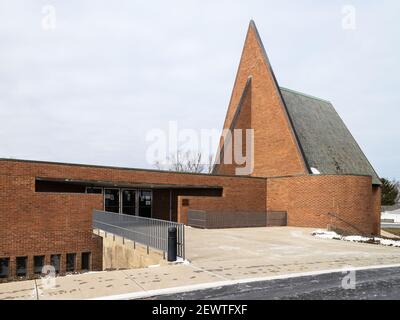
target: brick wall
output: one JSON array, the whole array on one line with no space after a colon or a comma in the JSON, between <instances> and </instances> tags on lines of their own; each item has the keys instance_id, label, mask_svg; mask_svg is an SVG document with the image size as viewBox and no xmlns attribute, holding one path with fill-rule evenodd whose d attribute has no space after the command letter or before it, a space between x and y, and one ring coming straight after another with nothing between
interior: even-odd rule
<instances>
[{"instance_id":1,"label":"brick wall","mask_svg":"<svg viewBox=\"0 0 400 320\"><path fill-rule=\"evenodd\" d=\"M224 189L223 198L205 197L178 196L178 221L184 223L187 221L187 209L208 211L221 214L235 212L266 212L266 198L267 194L266 189L266 179L257 179L257 183L251 182L245 179L235 183L233 178ZM188 204L183 203L188 199Z\"/></svg>"},{"instance_id":2,"label":"brick wall","mask_svg":"<svg viewBox=\"0 0 400 320\"><path fill-rule=\"evenodd\" d=\"M33 255L44 255L46 264L50 263L50 254L61 254L61 273L65 273L65 261L67 253L77 253L76 265L79 271L81 263L80 258L82 252L91 252L91 262L93 270L101 270L102 262L101 245L101 239L91 233L91 217L93 208L102 209L102 198L98 195L35 193L34 189L35 177L22 174L14 175L9 171L4 171L4 165L0 173L0 257L10 257L10 273L15 275L16 265L16 257L28 257L27 270L29 276L33 276Z\"/></svg>"},{"instance_id":3,"label":"brick wall","mask_svg":"<svg viewBox=\"0 0 400 320\"><path fill-rule=\"evenodd\" d=\"M373 186L372 189L372 200L371 198L372 204L373 215L374 225L374 234L380 234L381 226L381 187L379 186Z\"/></svg>"},{"instance_id":4,"label":"brick wall","mask_svg":"<svg viewBox=\"0 0 400 320\"><path fill-rule=\"evenodd\" d=\"M193 195L200 196L219 197L221 194L221 189L190 189L181 188L173 190L167 189L153 189L153 199L152 218L166 220L170 220L170 214L173 221L177 221L177 209L178 207L177 202L178 196L183 195L189 196Z\"/></svg>"},{"instance_id":5,"label":"brick wall","mask_svg":"<svg viewBox=\"0 0 400 320\"><path fill-rule=\"evenodd\" d=\"M218 186L223 188L223 197L210 197L211 201L206 200L207 206L216 210L242 210L265 209L265 180L258 178L216 176L127 169L20 161L6 160L0 160L0 239L0 257L11 257L11 275L15 275L15 257L20 256L28 256L28 274L32 277L33 267L33 255L46 255L46 264L50 263L50 254L61 254L61 272L65 273L65 261L67 253L77 253L77 265L79 270L80 262L80 253L85 252L92 252L92 269L100 271L102 264L102 246L101 239L92 233L92 209L103 209L103 202L102 195L69 193L43 193L35 192L35 177L115 182L116 184L133 183L146 183L209 186ZM176 218L177 204L177 195L174 191L174 218ZM180 190L189 194L189 191Z\"/></svg>"},{"instance_id":6,"label":"brick wall","mask_svg":"<svg viewBox=\"0 0 400 320\"><path fill-rule=\"evenodd\" d=\"M105 181L118 183L148 183L222 187L222 197L180 195L174 192L174 217L185 223L187 209L211 211L215 214L250 212L283 211L288 212L288 225L292 226L325 228L330 226L354 233L379 234L380 226L380 187L372 187L371 177L363 176L313 175L303 175L263 179L259 178L189 174L128 169L5 160L0 160L0 244L0 257L11 257L11 273L15 274L15 259L19 256L28 256L28 274L32 275L33 255L46 255L46 264L50 263L50 254L61 254L61 273L65 272L66 253L77 253L77 265L79 270L81 252L92 252L92 269L99 270L102 265L102 246L101 239L92 233L91 213L93 209L103 209L102 195L67 193L35 193L35 177ZM328 213L336 215L332 217Z\"/></svg>"},{"instance_id":7,"label":"brick wall","mask_svg":"<svg viewBox=\"0 0 400 320\"><path fill-rule=\"evenodd\" d=\"M218 174L223 175L236 175L236 167L243 167L247 164L241 165L235 163L234 151L235 141L235 134L234 130L241 130L241 143L237 144L242 146L241 155L245 157L247 155L246 144L246 133L247 133L246 129L251 129L251 117L252 113L251 110L252 106L251 101L251 82L250 82L244 95L242 98L241 105L240 109L239 109L235 119L235 123L231 125L230 129L231 137L226 137L223 141L225 147L221 150L220 155L220 163L216 165L215 169ZM227 163L225 160L225 153L229 153L231 157L231 162Z\"/></svg>"},{"instance_id":8,"label":"brick wall","mask_svg":"<svg viewBox=\"0 0 400 320\"><path fill-rule=\"evenodd\" d=\"M286 211L288 214L288 226L297 226L323 228L332 227L352 233L376 234L380 234L380 223L378 219L378 206L380 201L379 194L379 187L375 187L373 197L373 190L371 177L363 176L315 175L309 175L305 176L273 178L267 180L267 211ZM336 217L331 217L328 213L336 214Z\"/></svg>"},{"instance_id":9,"label":"brick wall","mask_svg":"<svg viewBox=\"0 0 400 320\"><path fill-rule=\"evenodd\" d=\"M243 112L251 115L251 126L254 130L254 171L252 176L265 177L300 174L307 174L308 172L293 131L285 108L278 89L278 85L274 77L273 72L262 48L254 24L250 24L246 38L237 74L224 124L224 129L230 128L236 110L248 79L251 75L251 84L250 91L251 99L247 99ZM230 165L219 165L217 173L233 172ZM235 128L240 128L242 124L238 124ZM242 119L246 119L246 115L242 115ZM219 143L223 145L223 139ZM249 102L251 106L246 105Z\"/></svg>"}]
</instances>

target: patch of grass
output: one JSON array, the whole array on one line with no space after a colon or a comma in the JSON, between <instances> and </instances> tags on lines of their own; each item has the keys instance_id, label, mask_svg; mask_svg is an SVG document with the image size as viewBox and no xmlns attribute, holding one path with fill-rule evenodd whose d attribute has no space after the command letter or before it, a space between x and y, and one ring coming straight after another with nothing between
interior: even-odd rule
<instances>
[{"instance_id":1,"label":"patch of grass","mask_svg":"<svg viewBox=\"0 0 400 320\"><path fill-rule=\"evenodd\" d=\"M383 228L383 230L398 236L400 236L400 228Z\"/></svg>"}]
</instances>

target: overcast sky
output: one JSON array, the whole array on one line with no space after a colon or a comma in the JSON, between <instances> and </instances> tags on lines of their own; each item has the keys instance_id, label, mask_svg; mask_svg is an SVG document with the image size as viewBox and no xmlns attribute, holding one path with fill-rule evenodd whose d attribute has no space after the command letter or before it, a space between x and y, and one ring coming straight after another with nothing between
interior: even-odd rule
<instances>
[{"instance_id":1,"label":"overcast sky","mask_svg":"<svg viewBox=\"0 0 400 320\"><path fill-rule=\"evenodd\" d=\"M400 64L400 42L400 1L320 1L318 5L313 1L214 1L170 1L28 0L0 0L0 157L137 167L152 167L145 159L147 143L144 136L151 128L167 128L168 121L178 121L179 128L222 128L249 20L255 20L280 85L326 99L332 102L380 176L400 178L400 94L399 86ZM346 5L355 7L355 30L348 25ZM51 21L53 7L56 19Z\"/></svg>"}]
</instances>

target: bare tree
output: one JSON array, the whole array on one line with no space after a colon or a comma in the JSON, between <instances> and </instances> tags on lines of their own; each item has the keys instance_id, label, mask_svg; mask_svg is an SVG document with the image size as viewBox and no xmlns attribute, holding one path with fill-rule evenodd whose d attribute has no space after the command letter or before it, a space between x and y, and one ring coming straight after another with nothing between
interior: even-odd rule
<instances>
[{"instance_id":1,"label":"bare tree","mask_svg":"<svg viewBox=\"0 0 400 320\"><path fill-rule=\"evenodd\" d=\"M211 174L213 172L214 166L214 161L213 157L214 158L212 154L210 154L208 158L207 167L207 173Z\"/></svg>"},{"instance_id":2,"label":"bare tree","mask_svg":"<svg viewBox=\"0 0 400 320\"><path fill-rule=\"evenodd\" d=\"M209 158L207 163L203 163L203 156L201 152L193 152L188 150L184 152L179 149L175 154L171 154L167 159L168 164L164 166L158 161L154 163L154 167L160 170L166 170L178 172L204 173L210 173L212 169L213 165L212 160L212 154Z\"/></svg>"}]
</instances>

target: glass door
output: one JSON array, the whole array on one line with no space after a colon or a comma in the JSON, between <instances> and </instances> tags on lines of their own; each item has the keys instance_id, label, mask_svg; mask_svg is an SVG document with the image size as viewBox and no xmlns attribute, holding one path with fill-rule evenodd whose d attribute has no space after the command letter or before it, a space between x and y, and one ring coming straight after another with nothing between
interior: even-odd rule
<instances>
[{"instance_id":1,"label":"glass door","mask_svg":"<svg viewBox=\"0 0 400 320\"><path fill-rule=\"evenodd\" d=\"M104 205L105 211L110 212L119 213L120 205L120 190L118 189L104 189Z\"/></svg>"},{"instance_id":2,"label":"glass door","mask_svg":"<svg viewBox=\"0 0 400 320\"><path fill-rule=\"evenodd\" d=\"M138 191L139 195L139 216L144 217L151 218L152 214L152 191L150 190L140 190Z\"/></svg>"},{"instance_id":3,"label":"glass door","mask_svg":"<svg viewBox=\"0 0 400 320\"><path fill-rule=\"evenodd\" d=\"M136 191L134 190L123 190L122 193L122 213L124 214L131 215L135 215L136 213Z\"/></svg>"}]
</instances>

